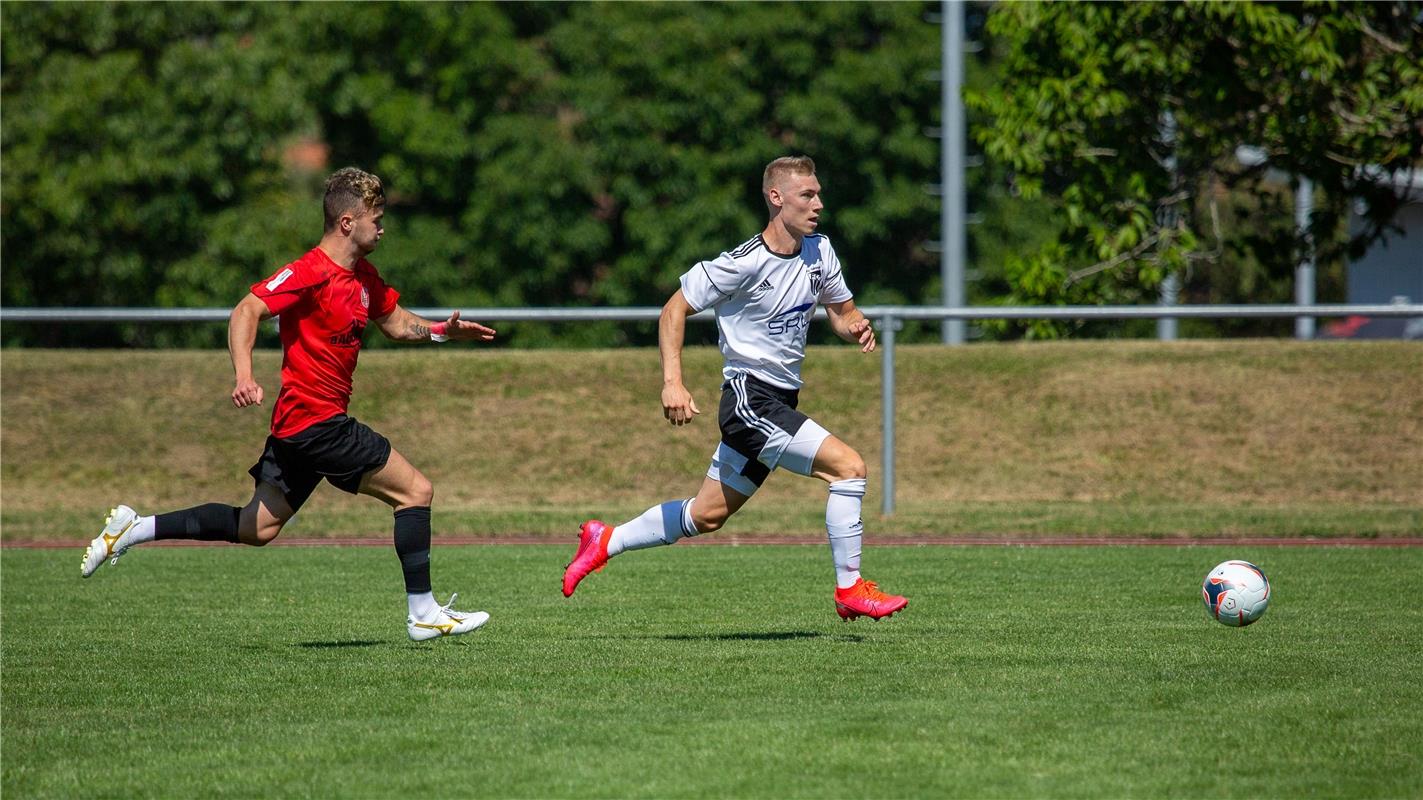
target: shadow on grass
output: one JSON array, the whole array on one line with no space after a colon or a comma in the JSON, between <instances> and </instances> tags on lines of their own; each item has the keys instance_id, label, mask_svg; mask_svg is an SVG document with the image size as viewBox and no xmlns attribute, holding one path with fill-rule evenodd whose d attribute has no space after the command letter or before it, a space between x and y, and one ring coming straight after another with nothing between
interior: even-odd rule
<instances>
[{"instance_id":1,"label":"shadow on grass","mask_svg":"<svg viewBox=\"0 0 1423 800\"><path fill-rule=\"evenodd\" d=\"M322 649L368 647L386 644L389 642L374 640L347 640L343 641L316 641L300 642L296 646L309 649Z\"/></svg>"},{"instance_id":2,"label":"shadow on grass","mask_svg":"<svg viewBox=\"0 0 1423 800\"><path fill-rule=\"evenodd\" d=\"M844 641L863 641L863 637L855 634L828 634L810 631L775 631L773 632L741 632L717 634L676 634L653 637L669 641L781 641L801 639L828 638Z\"/></svg>"}]
</instances>

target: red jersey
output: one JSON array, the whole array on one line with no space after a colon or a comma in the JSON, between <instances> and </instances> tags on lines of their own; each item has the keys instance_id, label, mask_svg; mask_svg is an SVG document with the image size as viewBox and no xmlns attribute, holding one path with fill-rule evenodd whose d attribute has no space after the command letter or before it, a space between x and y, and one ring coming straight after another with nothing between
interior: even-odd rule
<instances>
[{"instance_id":1,"label":"red jersey","mask_svg":"<svg viewBox=\"0 0 1423 800\"><path fill-rule=\"evenodd\" d=\"M385 284L373 265L361 258L350 271L339 266L317 246L264 281L253 284L250 291L264 302L278 321L283 349L282 386L273 410L271 433L278 438L290 437L312 425L346 412L365 326L370 318L382 318L395 309L400 293Z\"/></svg>"}]
</instances>

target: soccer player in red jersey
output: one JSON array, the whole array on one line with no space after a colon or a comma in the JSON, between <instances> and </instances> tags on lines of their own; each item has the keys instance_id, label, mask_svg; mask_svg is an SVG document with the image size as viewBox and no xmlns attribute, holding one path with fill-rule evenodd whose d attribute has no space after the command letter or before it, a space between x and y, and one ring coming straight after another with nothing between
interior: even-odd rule
<instances>
[{"instance_id":1,"label":"soccer player in red jersey","mask_svg":"<svg viewBox=\"0 0 1423 800\"><path fill-rule=\"evenodd\" d=\"M384 194L380 178L355 168L344 168L328 178L324 202L324 233L319 245L258 284L231 312L228 344L236 377L231 397L237 409L262 404L265 392L252 375L252 353L259 321L278 315L283 353L282 386L273 408L271 432L260 460L249 470L255 481L254 495L244 508L212 503L154 516L141 516L124 504L112 510L102 531L85 550L81 572L86 579L106 561L115 561L132 546L157 539L187 539L264 545L275 539L323 478L343 491L374 496L394 508L394 540L404 573L408 603L407 634L415 641L467 633L485 624L489 614L459 612L434 600L429 570L431 482L375 431L346 414L364 329L371 319L389 339L401 341L493 340L495 330L459 318L458 311L439 323L418 317L399 305L399 293L384 282L367 258L383 236Z\"/></svg>"}]
</instances>

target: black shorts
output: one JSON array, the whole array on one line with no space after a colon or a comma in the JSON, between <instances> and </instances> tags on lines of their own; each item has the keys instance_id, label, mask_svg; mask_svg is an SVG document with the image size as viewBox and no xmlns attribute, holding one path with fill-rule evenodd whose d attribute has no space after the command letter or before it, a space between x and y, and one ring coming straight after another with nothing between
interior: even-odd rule
<instances>
[{"instance_id":1,"label":"black shorts","mask_svg":"<svg viewBox=\"0 0 1423 800\"><path fill-rule=\"evenodd\" d=\"M270 483L282 492L293 511L299 509L323 478L339 489L355 495L363 475L385 465L391 452L391 445L385 437L348 415L339 415L313 425L288 438L268 437L262 457L248 470L257 483Z\"/></svg>"},{"instance_id":2,"label":"black shorts","mask_svg":"<svg viewBox=\"0 0 1423 800\"><path fill-rule=\"evenodd\" d=\"M719 410L719 423L723 444L746 460L736 470L756 487L760 487L772 469L776 468L809 418L797 410L799 391L779 387L748 375L740 375L724 383Z\"/></svg>"}]
</instances>

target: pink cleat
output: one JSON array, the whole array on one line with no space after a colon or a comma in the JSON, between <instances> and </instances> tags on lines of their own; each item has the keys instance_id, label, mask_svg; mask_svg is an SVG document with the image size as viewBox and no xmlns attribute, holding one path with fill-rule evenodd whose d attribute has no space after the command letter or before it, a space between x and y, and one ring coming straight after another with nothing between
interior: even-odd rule
<instances>
[{"instance_id":1,"label":"pink cleat","mask_svg":"<svg viewBox=\"0 0 1423 800\"><path fill-rule=\"evenodd\" d=\"M836 609L841 618L847 621L853 620L863 615L876 620L890 616L906 607L909 601L903 596L888 595L878 590L877 585L862 578L846 590L837 588L835 592Z\"/></svg>"},{"instance_id":2,"label":"pink cleat","mask_svg":"<svg viewBox=\"0 0 1423 800\"><path fill-rule=\"evenodd\" d=\"M580 528L580 542L574 558L567 566L563 578L563 593L565 597L571 597L579 583L591 572L602 570L609 558L607 551L608 543L614 528L598 520L588 520Z\"/></svg>"}]
</instances>

